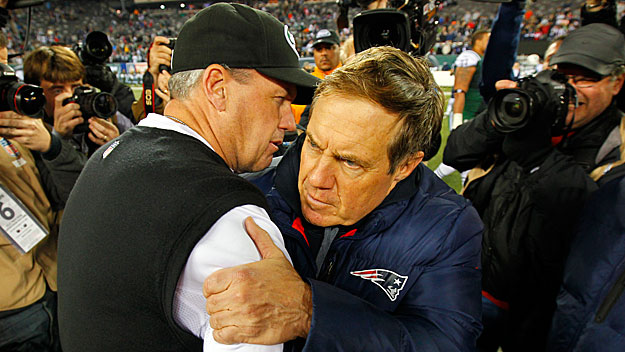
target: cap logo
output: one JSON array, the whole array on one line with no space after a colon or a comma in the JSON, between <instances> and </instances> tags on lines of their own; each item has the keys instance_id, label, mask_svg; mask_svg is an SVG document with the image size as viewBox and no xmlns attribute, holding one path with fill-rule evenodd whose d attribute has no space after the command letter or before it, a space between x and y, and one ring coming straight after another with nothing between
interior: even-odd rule
<instances>
[{"instance_id":1,"label":"cap logo","mask_svg":"<svg viewBox=\"0 0 625 352\"><path fill-rule=\"evenodd\" d=\"M324 38L329 37L331 37L331 32L327 29L321 29L317 34L316 39Z\"/></svg>"},{"instance_id":2,"label":"cap logo","mask_svg":"<svg viewBox=\"0 0 625 352\"><path fill-rule=\"evenodd\" d=\"M300 57L297 51L296 46L295 39L293 35L289 30L287 25L284 25L284 35L287 42L299 59Z\"/></svg>"}]
</instances>

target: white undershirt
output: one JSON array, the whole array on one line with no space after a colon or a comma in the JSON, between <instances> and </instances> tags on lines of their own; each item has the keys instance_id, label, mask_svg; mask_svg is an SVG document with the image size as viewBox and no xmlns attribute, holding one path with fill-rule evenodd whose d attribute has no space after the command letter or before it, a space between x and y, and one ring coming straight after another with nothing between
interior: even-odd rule
<instances>
[{"instance_id":1,"label":"white undershirt","mask_svg":"<svg viewBox=\"0 0 625 352\"><path fill-rule=\"evenodd\" d=\"M244 228L244 219L251 216L258 225L268 232L274 242L292 263L290 257L285 248L282 236L277 227L271 221L267 213L263 208L253 205L245 205L234 208L222 216L206 233L198 242L190 254L184 269L179 279L174 297L173 308L173 315L175 322L194 335L204 340L203 351L254 351L271 352L282 351L282 344L268 346L244 344L226 345L217 343L213 338L208 315L205 310L206 302L202 292L203 280L217 270L260 260L260 254ZM144 119L138 125L170 130L191 136L199 140L209 147L214 150L207 141L189 127L164 116L151 113Z\"/></svg>"}]
</instances>

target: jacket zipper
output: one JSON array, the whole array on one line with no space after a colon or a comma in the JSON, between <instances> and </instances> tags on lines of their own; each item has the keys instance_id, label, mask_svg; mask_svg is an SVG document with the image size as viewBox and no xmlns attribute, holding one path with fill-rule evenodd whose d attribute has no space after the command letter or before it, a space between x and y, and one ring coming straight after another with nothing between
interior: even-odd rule
<instances>
[{"instance_id":1,"label":"jacket zipper","mask_svg":"<svg viewBox=\"0 0 625 352\"><path fill-rule=\"evenodd\" d=\"M608 293L605 299L601 304L599 309L596 314L595 319L595 323L602 323L605 319L614 305L620 297L625 289L625 269L620 275L618 279Z\"/></svg>"},{"instance_id":2,"label":"jacket zipper","mask_svg":"<svg viewBox=\"0 0 625 352\"><path fill-rule=\"evenodd\" d=\"M326 282L330 282L331 276L333 273L333 271L336 259L336 252L332 252L334 253L328 253L331 254L327 256L325 261L323 265L325 266L325 270L320 272L318 276L317 277L318 280Z\"/></svg>"}]
</instances>

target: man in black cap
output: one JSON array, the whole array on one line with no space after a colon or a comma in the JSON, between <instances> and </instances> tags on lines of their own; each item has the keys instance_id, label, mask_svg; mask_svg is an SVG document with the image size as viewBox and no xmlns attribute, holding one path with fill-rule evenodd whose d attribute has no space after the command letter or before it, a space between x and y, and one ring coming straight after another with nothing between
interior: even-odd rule
<instances>
[{"instance_id":1,"label":"man in black cap","mask_svg":"<svg viewBox=\"0 0 625 352\"><path fill-rule=\"evenodd\" d=\"M615 97L622 88L625 77L625 38L616 28L603 24L590 24L572 32L563 40L560 48L550 61L576 92L562 116L567 127L554 136L552 129L558 103L553 97L528 117L527 125L511 133L497 130L487 111L451 133L444 155L444 162L460 170L466 170L478 166L470 175L464 194L477 207L485 226L482 248L483 286L483 318L484 330L477 347L484 351L495 351L499 345L507 351L533 351L544 350L574 226L587 198L598 186L625 173L622 144L625 139L625 116L616 106ZM530 88L535 94L541 89Z\"/></svg>"},{"instance_id":2,"label":"man in black cap","mask_svg":"<svg viewBox=\"0 0 625 352\"><path fill-rule=\"evenodd\" d=\"M293 101L308 104L318 80L300 69L294 40L287 27L268 14L243 5L219 3L202 10L185 23L178 36L172 59L172 75L169 84L172 99L162 115L150 114L140 124L98 150L78 181L66 208L59 247L59 299L61 342L65 351L101 351L212 350L227 347L214 342L202 293L203 279L217 269L259 260L260 255L245 231L244 220L250 216L270 233L277 246L284 250L283 238L269 218L265 199L261 191L234 173L260 170L268 166L286 131L296 128L290 106ZM282 345L269 346L237 346L243 349L278 351Z\"/></svg>"},{"instance_id":3,"label":"man in black cap","mask_svg":"<svg viewBox=\"0 0 625 352\"><path fill-rule=\"evenodd\" d=\"M326 29L322 29L317 34L312 46L313 46L313 53L316 66L313 75L321 79L330 74L335 69L341 66L340 57L340 39L335 31Z\"/></svg>"}]
</instances>

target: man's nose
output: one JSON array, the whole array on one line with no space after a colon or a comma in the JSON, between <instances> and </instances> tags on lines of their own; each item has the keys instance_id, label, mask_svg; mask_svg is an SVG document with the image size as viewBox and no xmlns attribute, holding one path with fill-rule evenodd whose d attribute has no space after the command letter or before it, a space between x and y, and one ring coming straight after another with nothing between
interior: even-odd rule
<instances>
[{"instance_id":1,"label":"man's nose","mask_svg":"<svg viewBox=\"0 0 625 352\"><path fill-rule=\"evenodd\" d=\"M290 104L286 103L280 108L280 122L278 126L281 130L282 129L289 131L295 131L296 127L294 116L292 109Z\"/></svg>"},{"instance_id":2,"label":"man's nose","mask_svg":"<svg viewBox=\"0 0 625 352\"><path fill-rule=\"evenodd\" d=\"M336 169L335 168L336 161L332 158L324 156L322 156L316 160L314 167L310 170L307 178L310 185L316 188L323 189L330 189L334 186Z\"/></svg>"}]
</instances>

